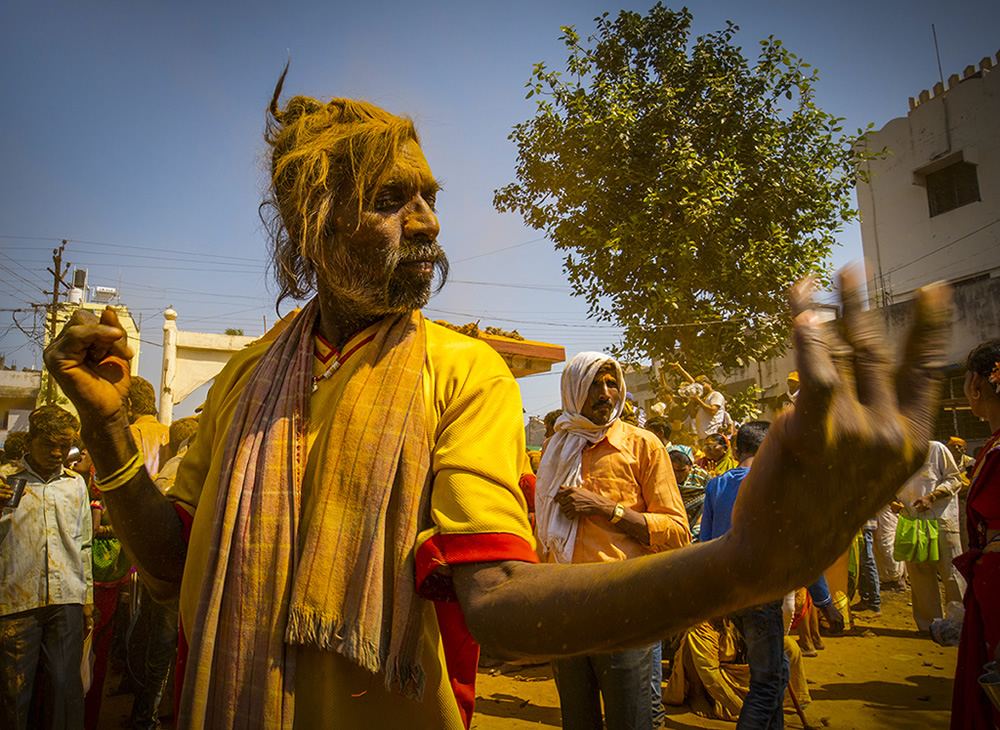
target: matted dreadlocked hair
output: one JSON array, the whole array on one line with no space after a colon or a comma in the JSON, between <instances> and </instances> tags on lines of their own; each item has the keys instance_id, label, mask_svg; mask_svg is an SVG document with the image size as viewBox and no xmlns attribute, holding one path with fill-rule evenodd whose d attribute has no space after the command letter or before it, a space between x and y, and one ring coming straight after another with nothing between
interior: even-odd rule
<instances>
[{"instance_id":1,"label":"matted dreadlocked hair","mask_svg":"<svg viewBox=\"0 0 1000 730\"><path fill-rule=\"evenodd\" d=\"M270 237L273 273L280 288L278 303L287 298L302 300L317 289L317 270L323 270L328 241L336 229L330 213L336 201L346 200L360 209L371 202L392 171L402 146L409 140L420 143L412 120L393 115L370 103L345 99L333 99L325 103L307 96L294 96L279 110L278 101L288 69L287 63L277 83L269 108L265 138L271 149L270 190L260 208L260 216Z\"/></svg>"}]
</instances>

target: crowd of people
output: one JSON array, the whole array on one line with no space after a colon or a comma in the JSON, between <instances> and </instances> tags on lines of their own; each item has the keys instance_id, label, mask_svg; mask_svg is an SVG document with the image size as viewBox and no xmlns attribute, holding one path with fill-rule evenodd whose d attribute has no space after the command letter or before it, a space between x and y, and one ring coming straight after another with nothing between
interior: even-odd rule
<instances>
[{"instance_id":1,"label":"crowd of people","mask_svg":"<svg viewBox=\"0 0 1000 730\"><path fill-rule=\"evenodd\" d=\"M146 657L148 690L163 692L155 670L176 646L178 727L470 727L479 646L500 659L551 659L566 728L651 728L660 721L664 640L673 636L677 670L709 652L721 666L739 635L750 672L738 712L732 694L718 705L746 727L781 727L784 692L791 679L793 701L808 702L786 615L802 585L800 618L815 649L809 606L837 630L844 620L820 573L849 547L863 524L900 493L900 514L921 522L915 535L936 535L937 548L905 558L927 573L942 568L946 488L900 492L925 459L937 409L936 383L950 323L947 291L935 287L920 292L904 361L891 379L878 321L860 307L854 275L843 276L843 342L814 316L808 281L792 290L798 390L775 422L733 423L710 379L673 366L685 404L663 402L659 433L627 422L622 367L606 355L582 352L566 364L561 384L562 408L535 471L525 453L520 394L503 360L485 344L425 320L419 311L447 269L435 210L438 188L411 122L364 102L296 96L279 105L284 73L268 108L272 187L264 206L281 296L311 301L276 339L240 351L215 380L185 454L166 460L175 438L142 411L129 374L131 353L114 313L77 312L45 352L45 364L80 416L47 405L33 412L22 458L5 466L0 491L0 670L0 725L18 727L82 727L85 703L80 672L85 632L95 627L95 603L114 602L94 589L95 545L113 538L137 571L141 602L158 606ZM995 515L996 434L972 469L967 501L970 549L963 567L973 596L963 629L961 661L969 668L994 651L992 556L1000 515ZM970 357L966 391L975 412L1000 428L996 342ZM79 436L92 466L77 474L64 465ZM671 444L677 419L692 429L692 444ZM989 711L979 695L954 717ZM133 719L157 700L136 698ZM955 695L971 691L961 667Z\"/></svg>"},{"instance_id":2,"label":"crowd of people","mask_svg":"<svg viewBox=\"0 0 1000 730\"><path fill-rule=\"evenodd\" d=\"M610 503L589 512L571 508L566 484L620 500L624 516L639 511L652 527L665 511L677 515L677 496L683 505L692 542L707 541L726 533L739 489L769 425L759 420L740 424L725 416L726 398L705 377L693 378L676 363L670 364L682 382L676 388L664 378L649 417L626 396L619 400L618 429L643 428L655 436L671 462L675 485L659 484L658 489L678 490L671 501L661 493L627 490L591 471L606 449L615 449L617 459L628 453L616 431L605 425L568 450L588 466L553 475L540 470L532 486L539 509L554 509L571 519L599 516L616 525L616 513L606 514ZM822 575L815 583L776 601L701 623L654 646L652 716L654 728L663 716L656 675L663 657L673 657L664 702L687 705L709 718L738 720L746 727L780 727L782 706L792 706L794 693L800 708L810 701L801 656L813 656L823 647L819 622L832 634L843 629L845 616L836 606ZM879 618L882 590L910 590L915 628L942 643L958 644L966 585L968 536L965 514L977 460L966 454L966 441L952 436L946 444L929 440L926 461L864 525L852 547L850 583L859 600L850 609ZM553 438L562 431L594 431L593 422L604 423L603 415L587 409L579 385L568 390L563 382L563 408L545 415L546 443L541 453L542 470L548 463L545 454L550 445L565 450L565 437ZM635 677L614 675L615 670L593 661L589 671L596 677L587 723L573 718L566 727L600 727L600 698L604 699L606 713L616 685L639 687ZM643 550L621 551L615 543L628 538L620 535L597 550L574 551L569 561L560 542L540 543L541 556L572 563L617 560L643 554ZM977 367L985 374L989 358L994 357L993 391L1000 390L1000 343L991 340L972 352L968 359L971 385ZM595 384L617 372L614 360L596 353L582 353L568 363L566 372L575 378L586 364L604 364L591 379ZM586 707L572 691L563 691L569 680L554 670L563 706ZM789 375L786 408L793 408L798 394L798 372ZM992 402L981 386L969 390L970 405L978 397L984 415ZM646 552L676 548L686 543L645 540ZM979 676L988 654L979 653L967 670ZM563 530L593 530L587 518L567 523ZM988 727L990 706L978 692L984 715L974 727ZM997 448L995 437L980 450L984 465ZM624 472L639 475L658 481L649 466ZM634 727L635 723L608 720L608 727ZM842 608L847 608L849 595L840 594ZM556 493L547 497L553 483L560 485ZM624 394L623 379L613 387ZM991 589L985 577L980 591ZM709 418L720 430L704 425ZM574 502L594 501L577 495ZM797 629L798 643L788 636ZM620 707L613 694L610 707Z\"/></svg>"},{"instance_id":3,"label":"crowd of people","mask_svg":"<svg viewBox=\"0 0 1000 730\"><path fill-rule=\"evenodd\" d=\"M86 444L80 440L80 421L64 408L49 404L30 413L28 432L11 432L4 445L0 502L7 501L0 523L0 563L3 569L3 587L0 591L0 646L3 652L4 681L0 695L0 719L3 727L97 728L109 669L113 656L122 680L114 692L134 695L127 726L133 730L151 730L160 726L159 708L175 660L178 632L176 605L157 603L141 583L115 532L94 477L94 467ZM165 492L184 452L197 429L197 418L180 419L168 427L156 421L155 392L150 382L134 376L124 403L130 420L129 429L147 472Z\"/></svg>"}]
</instances>

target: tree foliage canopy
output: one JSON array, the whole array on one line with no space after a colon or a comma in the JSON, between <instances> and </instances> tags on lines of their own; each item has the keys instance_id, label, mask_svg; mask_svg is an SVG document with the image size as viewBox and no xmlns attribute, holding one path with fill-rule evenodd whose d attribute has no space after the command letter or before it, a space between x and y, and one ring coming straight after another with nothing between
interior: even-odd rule
<instances>
[{"instance_id":1,"label":"tree foliage canopy","mask_svg":"<svg viewBox=\"0 0 1000 730\"><path fill-rule=\"evenodd\" d=\"M821 272L841 224L857 215L851 207L857 138L842 134L841 120L814 105L814 87L819 74L772 37L760 42L760 53L753 67L734 43L735 25L690 41L691 14L685 9L676 13L658 4L645 16L632 12L596 18L597 30L584 45L573 26L561 28L569 54L565 72L549 70L543 62L534 65L526 97L537 99L536 116L514 127L510 137L517 145L516 181L496 191L494 204L500 211L519 211L527 225L544 232L565 255L565 266L575 293L586 297L592 316L625 328L620 355L640 358L676 353L693 368L731 367L780 353L787 334L786 290L808 272Z\"/></svg>"}]
</instances>

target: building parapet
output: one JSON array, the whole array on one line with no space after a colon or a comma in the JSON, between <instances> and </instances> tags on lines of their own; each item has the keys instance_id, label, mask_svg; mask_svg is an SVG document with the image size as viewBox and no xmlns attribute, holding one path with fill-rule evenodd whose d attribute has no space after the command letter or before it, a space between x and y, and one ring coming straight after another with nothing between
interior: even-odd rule
<instances>
[{"instance_id":1,"label":"building parapet","mask_svg":"<svg viewBox=\"0 0 1000 730\"><path fill-rule=\"evenodd\" d=\"M960 77L957 73L949 76L946 89L944 82L935 83L931 90L923 89L916 98L909 97L909 109L911 113L920 105L929 101L933 98L939 98L945 96L948 92L964 81L974 78L979 78L993 70L995 66L1000 66L1000 49L994 57L987 56L981 59L979 65L967 65Z\"/></svg>"}]
</instances>

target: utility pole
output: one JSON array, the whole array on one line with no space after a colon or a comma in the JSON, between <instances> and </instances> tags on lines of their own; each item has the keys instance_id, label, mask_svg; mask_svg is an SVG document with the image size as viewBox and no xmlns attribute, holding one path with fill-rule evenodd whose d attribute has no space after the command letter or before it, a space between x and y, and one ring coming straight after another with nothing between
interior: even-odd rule
<instances>
[{"instance_id":1,"label":"utility pole","mask_svg":"<svg viewBox=\"0 0 1000 730\"><path fill-rule=\"evenodd\" d=\"M57 315L59 311L61 288L66 286L63 278L68 270L68 263L66 269L62 269L62 255L68 240L63 239L59 248L53 250L53 268L46 269L54 275L54 283L52 295L52 301L49 307L49 342L56 337L58 324ZM50 372L47 379L46 404L51 404L55 401L54 382Z\"/></svg>"}]
</instances>

